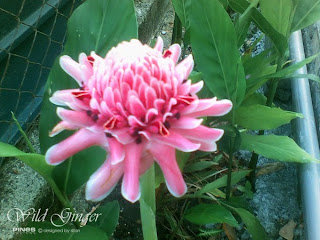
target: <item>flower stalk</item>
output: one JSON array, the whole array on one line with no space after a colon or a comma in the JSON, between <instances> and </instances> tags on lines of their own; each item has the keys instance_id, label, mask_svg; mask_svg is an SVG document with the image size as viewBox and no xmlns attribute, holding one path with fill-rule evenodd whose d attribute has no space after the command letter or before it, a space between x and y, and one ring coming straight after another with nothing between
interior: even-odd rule
<instances>
[{"instance_id":1,"label":"flower stalk","mask_svg":"<svg viewBox=\"0 0 320 240\"><path fill-rule=\"evenodd\" d=\"M156 209L155 186L155 180L154 163L151 168L141 177L141 188L140 209L142 226L143 234L145 240L157 240L156 219Z\"/></svg>"}]
</instances>

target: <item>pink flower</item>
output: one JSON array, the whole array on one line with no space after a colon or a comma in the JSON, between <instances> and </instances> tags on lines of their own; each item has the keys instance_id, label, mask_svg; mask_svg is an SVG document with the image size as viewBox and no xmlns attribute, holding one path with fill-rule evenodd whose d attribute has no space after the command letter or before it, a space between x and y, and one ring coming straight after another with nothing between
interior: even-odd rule
<instances>
[{"instance_id":1,"label":"pink flower","mask_svg":"<svg viewBox=\"0 0 320 240\"><path fill-rule=\"evenodd\" d=\"M175 150L189 152L197 150L208 151L216 151L216 141L222 137L223 130L208 127L201 125L203 116L220 116L229 112L233 105L229 100L205 99L198 99L196 94L204 86L202 81L192 84L188 77L193 68L194 63L191 55L176 65L180 55L181 50L179 45L174 44L162 54L163 42L160 37L153 49L135 39L128 42L123 42L109 51L104 59L92 52L88 57L83 52L79 55L79 64L67 56L61 56L60 61L61 67L78 82L80 88L56 91L50 99L54 104L68 107L72 110L58 107L57 114L63 120L49 133L53 136L66 129L78 131L68 138L50 148L46 154L46 159L49 164L56 165L78 152L91 146L98 145L107 150L108 156L105 162L90 178L86 187L86 198L95 202L107 197L122 176L122 194L128 201L135 202L140 198L139 177L152 165L154 160L158 163L164 175L168 189L174 196L179 197L186 193L187 188L176 161Z\"/></svg>"}]
</instances>

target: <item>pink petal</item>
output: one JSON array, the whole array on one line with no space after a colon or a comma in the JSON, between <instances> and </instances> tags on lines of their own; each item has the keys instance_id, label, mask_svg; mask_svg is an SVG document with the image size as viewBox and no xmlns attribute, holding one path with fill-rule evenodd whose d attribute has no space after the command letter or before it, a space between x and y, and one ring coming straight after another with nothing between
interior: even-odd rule
<instances>
[{"instance_id":1,"label":"pink petal","mask_svg":"<svg viewBox=\"0 0 320 240\"><path fill-rule=\"evenodd\" d=\"M204 142L209 141L218 141L223 135L224 131L222 129L212 128L211 128L204 126L201 125L193 129L175 129L176 132L189 139L196 140Z\"/></svg>"},{"instance_id":2,"label":"pink petal","mask_svg":"<svg viewBox=\"0 0 320 240\"><path fill-rule=\"evenodd\" d=\"M139 179L140 160L144 146L143 142L139 144L134 143L132 143L125 146L126 152L126 154L124 162L124 174L122 184L122 194L124 198L133 203L137 201L140 198Z\"/></svg>"},{"instance_id":3,"label":"pink petal","mask_svg":"<svg viewBox=\"0 0 320 240\"><path fill-rule=\"evenodd\" d=\"M140 98L134 97L136 96L131 96L129 99L130 109L131 113L136 116L140 118L144 117L146 113L146 109L139 99Z\"/></svg>"},{"instance_id":4,"label":"pink petal","mask_svg":"<svg viewBox=\"0 0 320 240\"><path fill-rule=\"evenodd\" d=\"M94 120L91 118L93 117L91 114L84 111L77 111L69 110L59 107L57 109L57 115L64 121L68 122L72 124L80 127L84 127L91 126L95 124Z\"/></svg>"},{"instance_id":5,"label":"pink petal","mask_svg":"<svg viewBox=\"0 0 320 240\"><path fill-rule=\"evenodd\" d=\"M199 92L203 87L204 86L204 82L202 81L200 81L196 83L191 85L190 92L191 94L195 94Z\"/></svg>"},{"instance_id":6,"label":"pink petal","mask_svg":"<svg viewBox=\"0 0 320 240\"><path fill-rule=\"evenodd\" d=\"M160 144L153 144L151 148L149 150L152 154L159 165L164 175L166 182L167 187L171 194L176 197L180 197L184 195L187 191L187 187L185 183L178 165L176 160L175 149L166 145Z\"/></svg>"},{"instance_id":7,"label":"pink petal","mask_svg":"<svg viewBox=\"0 0 320 240\"><path fill-rule=\"evenodd\" d=\"M114 129L106 131L107 132L111 133L120 143L124 144L128 144L134 142L135 140L129 133L130 128L124 128L120 129Z\"/></svg>"},{"instance_id":8,"label":"pink petal","mask_svg":"<svg viewBox=\"0 0 320 240\"><path fill-rule=\"evenodd\" d=\"M178 64L175 69L175 75L181 84L184 80L188 79L188 77L192 70L194 65L194 63L192 55L190 53L190 55Z\"/></svg>"},{"instance_id":9,"label":"pink petal","mask_svg":"<svg viewBox=\"0 0 320 240\"><path fill-rule=\"evenodd\" d=\"M154 47L154 49L158 50L161 54L163 50L163 39L159 36L156 43Z\"/></svg>"},{"instance_id":10,"label":"pink petal","mask_svg":"<svg viewBox=\"0 0 320 240\"><path fill-rule=\"evenodd\" d=\"M191 129L193 129L199 126L200 126L203 121L203 119L199 119L188 117L183 116L178 119L180 120L176 120L172 121L171 126L173 128Z\"/></svg>"},{"instance_id":11,"label":"pink petal","mask_svg":"<svg viewBox=\"0 0 320 240\"><path fill-rule=\"evenodd\" d=\"M78 131L66 139L59 143L49 148L45 156L47 163L51 165L57 165L78 152L95 145L104 145L106 138L104 133L94 133L84 128L83 128Z\"/></svg>"},{"instance_id":12,"label":"pink petal","mask_svg":"<svg viewBox=\"0 0 320 240\"><path fill-rule=\"evenodd\" d=\"M110 159L108 158L98 170L91 176L86 185L86 200L93 201L100 201L110 194L122 176L123 174L123 163L115 164L117 165L112 165Z\"/></svg>"},{"instance_id":13,"label":"pink petal","mask_svg":"<svg viewBox=\"0 0 320 240\"><path fill-rule=\"evenodd\" d=\"M200 145L201 144L197 144L190 141L183 136L178 133L174 132L176 131L171 130L169 135L167 136L154 135L152 139L158 143L164 144L180 150L186 152L191 152L196 150L199 149Z\"/></svg>"},{"instance_id":14,"label":"pink petal","mask_svg":"<svg viewBox=\"0 0 320 240\"><path fill-rule=\"evenodd\" d=\"M123 145L116 140L117 139L113 138L114 137L108 139L109 147L109 151L110 161L112 165L118 164L118 163L123 161L125 157L125 151Z\"/></svg>"},{"instance_id":15,"label":"pink petal","mask_svg":"<svg viewBox=\"0 0 320 240\"><path fill-rule=\"evenodd\" d=\"M79 128L79 126L77 126L68 122L64 121L59 122L54 128L53 128L49 134L50 137L54 137L55 136L64 130L74 130Z\"/></svg>"},{"instance_id":16,"label":"pink petal","mask_svg":"<svg viewBox=\"0 0 320 240\"><path fill-rule=\"evenodd\" d=\"M171 52L171 55L167 56L170 58L176 63L179 59L181 52L181 48L179 44L174 44L170 46L168 50L169 51Z\"/></svg>"},{"instance_id":17,"label":"pink petal","mask_svg":"<svg viewBox=\"0 0 320 240\"><path fill-rule=\"evenodd\" d=\"M53 104L61 106L67 106L69 105L67 104L72 102L72 92L79 90L77 89L70 89L66 90L61 90L54 92L54 94L49 99Z\"/></svg>"},{"instance_id":18,"label":"pink petal","mask_svg":"<svg viewBox=\"0 0 320 240\"><path fill-rule=\"evenodd\" d=\"M60 62L59 60L60 65L65 72L72 77L78 82L79 86L81 86L84 79L83 78L80 66L80 64L75 61L70 57L66 55L65 55L61 57L60 58Z\"/></svg>"},{"instance_id":19,"label":"pink petal","mask_svg":"<svg viewBox=\"0 0 320 240\"><path fill-rule=\"evenodd\" d=\"M211 116L221 116L227 114L232 108L232 102L229 100L224 100L214 101L213 99L211 103L209 99L203 99L198 101L200 102L199 103L197 108L192 112L185 114L190 117L194 117Z\"/></svg>"},{"instance_id":20,"label":"pink petal","mask_svg":"<svg viewBox=\"0 0 320 240\"><path fill-rule=\"evenodd\" d=\"M201 146L200 146L199 150L207 152L215 152L217 149L217 145L215 141L209 141L205 142L201 142Z\"/></svg>"}]
</instances>

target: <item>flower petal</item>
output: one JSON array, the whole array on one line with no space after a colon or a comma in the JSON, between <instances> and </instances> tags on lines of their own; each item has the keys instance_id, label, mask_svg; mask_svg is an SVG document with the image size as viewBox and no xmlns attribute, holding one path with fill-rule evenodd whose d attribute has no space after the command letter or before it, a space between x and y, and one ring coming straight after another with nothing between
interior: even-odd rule
<instances>
[{"instance_id":1,"label":"flower petal","mask_svg":"<svg viewBox=\"0 0 320 240\"><path fill-rule=\"evenodd\" d=\"M172 130L168 136L163 136L157 135L159 134L154 135L152 139L158 143L164 144L178 149L179 150L186 152L191 152L196 150L199 149L200 145L201 144L197 144L190 141L183 136L176 132Z\"/></svg>"},{"instance_id":2,"label":"flower petal","mask_svg":"<svg viewBox=\"0 0 320 240\"><path fill-rule=\"evenodd\" d=\"M193 94L195 94L199 92L203 87L204 86L204 82L202 80L198 82L191 85L190 89L190 93Z\"/></svg>"},{"instance_id":3,"label":"flower petal","mask_svg":"<svg viewBox=\"0 0 320 240\"><path fill-rule=\"evenodd\" d=\"M45 158L48 164L52 165L56 165L62 162L73 155L89 147L96 145L104 145L106 138L104 133L94 133L84 128L82 128L71 136L59 143L49 148L46 153Z\"/></svg>"},{"instance_id":4,"label":"flower petal","mask_svg":"<svg viewBox=\"0 0 320 240\"><path fill-rule=\"evenodd\" d=\"M175 75L181 84L182 83L184 79L185 80L187 79L193 68L194 64L193 58L191 54L190 55L178 64L175 68Z\"/></svg>"},{"instance_id":5,"label":"flower petal","mask_svg":"<svg viewBox=\"0 0 320 240\"><path fill-rule=\"evenodd\" d=\"M75 125L65 121L62 121L60 122L53 128L49 134L50 137L54 137L55 136L64 130L74 130L79 128L79 126Z\"/></svg>"},{"instance_id":6,"label":"flower petal","mask_svg":"<svg viewBox=\"0 0 320 240\"><path fill-rule=\"evenodd\" d=\"M185 183L178 165L176 160L175 149L172 147L166 145L160 144L153 144L151 148L149 150L152 154L159 165L164 175L166 182L167 187L171 194L176 197L180 197L184 195L187 191L187 187Z\"/></svg>"},{"instance_id":7,"label":"flower petal","mask_svg":"<svg viewBox=\"0 0 320 240\"><path fill-rule=\"evenodd\" d=\"M170 51L171 53L168 57L170 58L176 63L179 59L181 52L181 48L179 44L175 44L171 45L167 51Z\"/></svg>"},{"instance_id":8,"label":"flower petal","mask_svg":"<svg viewBox=\"0 0 320 240\"><path fill-rule=\"evenodd\" d=\"M161 54L163 50L163 44L164 46L163 41L163 39L159 36L157 39L157 41L154 47L154 49L158 50Z\"/></svg>"},{"instance_id":9,"label":"flower petal","mask_svg":"<svg viewBox=\"0 0 320 240\"><path fill-rule=\"evenodd\" d=\"M92 118L92 112L78 111L69 110L59 107L57 109L57 115L63 120L79 127L86 127L91 126L95 124L94 120Z\"/></svg>"},{"instance_id":10,"label":"flower petal","mask_svg":"<svg viewBox=\"0 0 320 240\"><path fill-rule=\"evenodd\" d=\"M118 164L118 163L123 161L125 157L125 153L123 145L117 141L114 137L108 139L109 147L109 152L110 160L112 165Z\"/></svg>"},{"instance_id":11,"label":"flower petal","mask_svg":"<svg viewBox=\"0 0 320 240\"><path fill-rule=\"evenodd\" d=\"M175 129L176 132L189 139L203 141L201 142L212 141L218 141L223 135L224 131L222 129L212 128L211 128L204 126L201 125L193 129Z\"/></svg>"},{"instance_id":12,"label":"flower petal","mask_svg":"<svg viewBox=\"0 0 320 240\"><path fill-rule=\"evenodd\" d=\"M110 194L122 176L123 174L123 163L119 163L115 165L112 165L110 159L108 158L98 170L91 176L86 185L86 200L93 201L100 201Z\"/></svg>"},{"instance_id":13,"label":"flower petal","mask_svg":"<svg viewBox=\"0 0 320 240\"><path fill-rule=\"evenodd\" d=\"M60 90L53 93L52 97L49 98L49 99L53 104L61 106L67 106L69 105L67 104L72 102L72 92L74 92L78 90L79 89L69 89L65 90Z\"/></svg>"},{"instance_id":14,"label":"flower petal","mask_svg":"<svg viewBox=\"0 0 320 240\"><path fill-rule=\"evenodd\" d=\"M170 123L172 128L192 129L196 128L196 127L200 126L200 125L203 121L203 119L199 119L188 117L183 116L179 118L179 120L172 121L172 123Z\"/></svg>"},{"instance_id":15,"label":"flower petal","mask_svg":"<svg viewBox=\"0 0 320 240\"><path fill-rule=\"evenodd\" d=\"M81 86L84 79L83 78L81 69L80 64L75 61L70 57L66 55L62 56L61 56L59 61L60 65L65 72L72 77L78 82L79 86Z\"/></svg>"},{"instance_id":16,"label":"flower petal","mask_svg":"<svg viewBox=\"0 0 320 240\"><path fill-rule=\"evenodd\" d=\"M197 108L192 112L188 113L187 116L192 117L212 116L221 116L227 114L232 108L232 103L231 101L226 99L222 100L218 100L211 103L206 99L201 99L203 100L199 100L199 104ZM209 107L207 108L200 104L205 102L206 100Z\"/></svg>"},{"instance_id":17,"label":"flower petal","mask_svg":"<svg viewBox=\"0 0 320 240\"><path fill-rule=\"evenodd\" d=\"M140 197L141 193L140 194L139 182L140 160L144 146L143 142L139 144L133 143L132 143L125 146L126 154L124 162L124 174L122 184L122 194L124 198L133 203L137 201Z\"/></svg>"}]
</instances>

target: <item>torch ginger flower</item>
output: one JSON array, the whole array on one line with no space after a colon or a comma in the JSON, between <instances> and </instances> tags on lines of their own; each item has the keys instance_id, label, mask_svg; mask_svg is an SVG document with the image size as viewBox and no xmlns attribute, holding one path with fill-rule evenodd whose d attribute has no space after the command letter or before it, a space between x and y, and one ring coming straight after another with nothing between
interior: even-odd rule
<instances>
[{"instance_id":1,"label":"torch ginger flower","mask_svg":"<svg viewBox=\"0 0 320 240\"><path fill-rule=\"evenodd\" d=\"M107 159L103 164L90 178L86 186L86 200L99 201L108 196L122 176L122 194L128 201L135 202L140 198L139 178L156 160L164 175L168 189L173 196L180 197L186 193L187 187L176 161L175 150L190 152L197 150L212 152L217 150L216 141L223 136L223 130L203 126L201 117L208 116L220 116L229 112L233 105L229 100L205 99L198 99L196 93L202 89L203 81L192 84L188 77L193 68L194 63L191 55L176 65L181 52L180 46L175 44L163 53L163 40L159 38L154 48L142 44L134 39L129 42L123 42L109 51L104 59L92 52L90 56L81 53L79 57L79 64L67 56L60 57L60 66L80 84L78 89L61 90L54 93L50 100L54 104L68 107L72 110L58 107L57 114L62 120L52 131L49 135L53 136L64 130L79 130L63 141L51 147L46 154L46 161L52 165L57 165L76 153L91 146L96 145L103 147L108 153Z\"/></svg>"}]
</instances>

